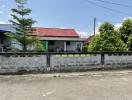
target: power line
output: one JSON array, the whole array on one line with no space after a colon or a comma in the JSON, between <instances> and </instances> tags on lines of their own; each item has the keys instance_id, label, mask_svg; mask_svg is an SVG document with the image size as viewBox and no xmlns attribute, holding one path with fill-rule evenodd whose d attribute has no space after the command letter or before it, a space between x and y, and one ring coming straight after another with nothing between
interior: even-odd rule
<instances>
[{"instance_id":1,"label":"power line","mask_svg":"<svg viewBox=\"0 0 132 100\"><path fill-rule=\"evenodd\" d=\"M97 1L109 4L111 4L119 6L128 8L132 8L132 5L128 5L117 3L108 1L102 0L94 0Z\"/></svg>"},{"instance_id":2,"label":"power line","mask_svg":"<svg viewBox=\"0 0 132 100\"><path fill-rule=\"evenodd\" d=\"M98 4L89 0L84 0L87 2L93 5L100 7L104 9L106 9L110 11L115 12L121 14L130 16L130 14L117 10L106 7Z\"/></svg>"}]
</instances>

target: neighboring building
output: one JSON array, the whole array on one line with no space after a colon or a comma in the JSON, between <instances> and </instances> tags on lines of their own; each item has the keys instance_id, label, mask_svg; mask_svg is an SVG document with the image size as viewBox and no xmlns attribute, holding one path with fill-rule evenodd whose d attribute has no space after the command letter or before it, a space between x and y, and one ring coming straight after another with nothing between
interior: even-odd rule
<instances>
[{"instance_id":1,"label":"neighboring building","mask_svg":"<svg viewBox=\"0 0 132 100\"><path fill-rule=\"evenodd\" d=\"M5 33L8 32L12 31L13 33L14 30L12 26L13 25L7 24L0 24L0 51L3 51L9 49L11 46L11 42L6 38Z\"/></svg>"},{"instance_id":2,"label":"neighboring building","mask_svg":"<svg viewBox=\"0 0 132 100\"><path fill-rule=\"evenodd\" d=\"M92 40L92 38L95 36L91 35L93 36L89 36L89 37L85 39L84 45L89 45Z\"/></svg>"},{"instance_id":3,"label":"neighboring building","mask_svg":"<svg viewBox=\"0 0 132 100\"><path fill-rule=\"evenodd\" d=\"M59 51L66 51L64 52L68 51L66 52L74 51L74 52L78 51L82 51L84 41L86 40L81 38L80 38L76 31L73 29L68 29L52 28L34 28L34 32L33 36L34 35L40 38L40 39L43 43L44 47L46 51L54 52Z\"/></svg>"},{"instance_id":4,"label":"neighboring building","mask_svg":"<svg viewBox=\"0 0 132 100\"><path fill-rule=\"evenodd\" d=\"M5 51L3 50L8 49L6 48L10 46L10 44L8 40L7 41L5 34L4 33L8 31L0 30L0 51Z\"/></svg>"}]
</instances>

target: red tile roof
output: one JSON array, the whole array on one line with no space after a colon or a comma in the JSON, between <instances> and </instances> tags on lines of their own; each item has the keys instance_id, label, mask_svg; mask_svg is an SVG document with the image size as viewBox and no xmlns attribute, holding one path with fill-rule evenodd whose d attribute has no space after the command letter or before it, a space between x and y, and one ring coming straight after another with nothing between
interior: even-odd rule
<instances>
[{"instance_id":1,"label":"red tile roof","mask_svg":"<svg viewBox=\"0 0 132 100\"><path fill-rule=\"evenodd\" d=\"M74 37L79 38L79 36L75 30L73 29L67 29L53 28L34 28L34 32L33 35L36 35L40 37Z\"/></svg>"}]
</instances>

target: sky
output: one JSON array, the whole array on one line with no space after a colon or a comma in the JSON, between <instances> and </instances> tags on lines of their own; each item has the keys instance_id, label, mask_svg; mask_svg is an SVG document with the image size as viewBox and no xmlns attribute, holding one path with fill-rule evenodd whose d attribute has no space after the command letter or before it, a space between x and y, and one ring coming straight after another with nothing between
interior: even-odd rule
<instances>
[{"instance_id":1,"label":"sky","mask_svg":"<svg viewBox=\"0 0 132 100\"><path fill-rule=\"evenodd\" d=\"M108 21L114 24L120 24L124 18L128 17L132 17L132 0L102 0L104 1L108 1L116 3L124 4L125 5L129 5L129 7L118 6L118 5L104 3L97 0L28 0L28 3L25 5L33 10L30 16L31 17L38 22L33 26L38 27L42 27L63 28L67 28L74 29L82 34L87 35L89 35L93 33L93 21L95 16L97 20L96 25L97 28L100 23L101 23L105 21ZM11 10L10 12L11 8L16 7L16 5L15 0L0 0L0 23L9 23L8 20L12 18L10 16ZM115 12L111 10L118 10L118 12ZM89 3L92 2L96 3L97 4Z\"/></svg>"}]
</instances>

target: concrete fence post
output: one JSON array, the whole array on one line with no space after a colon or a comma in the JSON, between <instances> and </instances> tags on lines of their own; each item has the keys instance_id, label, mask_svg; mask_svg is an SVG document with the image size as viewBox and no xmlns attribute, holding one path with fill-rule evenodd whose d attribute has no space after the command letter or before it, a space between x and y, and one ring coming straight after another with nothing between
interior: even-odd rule
<instances>
[{"instance_id":1,"label":"concrete fence post","mask_svg":"<svg viewBox=\"0 0 132 100\"><path fill-rule=\"evenodd\" d=\"M50 62L51 58L51 54L49 53L46 54L47 60L47 68L50 68L51 65L50 64L51 60Z\"/></svg>"},{"instance_id":2,"label":"concrete fence post","mask_svg":"<svg viewBox=\"0 0 132 100\"><path fill-rule=\"evenodd\" d=\"M101 65L104 65L105 63L105 54L103 53L101 53Z\"/></svg>"}]
</instances>

